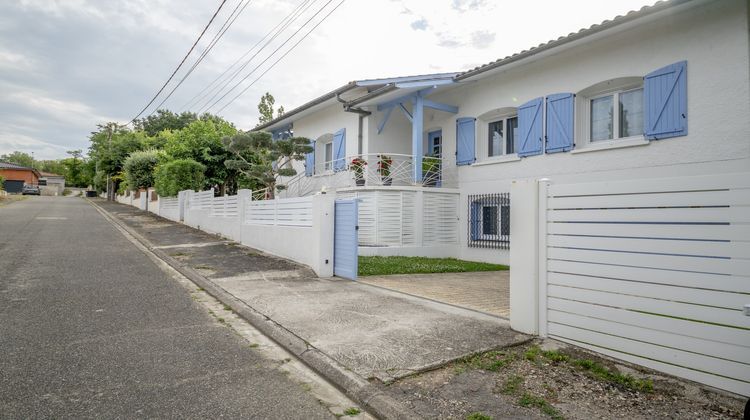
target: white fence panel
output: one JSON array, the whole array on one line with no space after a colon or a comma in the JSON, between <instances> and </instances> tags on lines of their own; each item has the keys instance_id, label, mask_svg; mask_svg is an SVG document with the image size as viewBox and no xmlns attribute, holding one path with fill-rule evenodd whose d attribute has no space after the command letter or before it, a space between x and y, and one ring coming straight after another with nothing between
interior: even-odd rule
<instances>
[{"instance_id":1,"label":"white fence panel","mask_svg":"<svg viewBox=\"0 0 750 420\"><path fill-rule=\"evenodd\" d=\"M313 222L312 206L313 196L295 198L267 200L257 200L259 201L246 200L245 205L246 207L244 224L292 226L311 227Z\"/></svg>"},{"instance_id":2,"label":"white fence panel","mask_svg":"<svg viewBox=\"0 0 750 420\"><path fill-rule=\"evenodd\" d=\"M178 221L179 217L179 203L177 198L170 198L160 197L158 201L159 207L159 215L166 218L174 221Z\"/></svg>"},{"instance_id":3,"label":"white fence panel","mask_svg":"<svg viewBox=\"0 0 750 420\"><path fill-rule=\"evenodd\" d=\"M458 243L458 195L453 194L435 193L425 193L423 201L423 222L424 226L423 241L425 245L455 244Z\"/></svg>"},{"instance_id":4,"label":"white fence panel","mask_svg":"<svg viewBox=\"0 0 750 420\"><path fill-rule=\"evenodd\" d=\"M750 396L750 317L743 314L743 306L750 302L750 173L739 174L592 183L552 185L547 189L546 226L546 285L542 285L542 296L546 296L542 328L549 336L595 350L605 354L737 393Z\"/></svg>"},{"instance_id":5,"label":"white fence panel","mask_svg":"<svg viewBox=\"0 0 750 420\"><path fill-rule=\"evenodd\" d=\"M213 189L206 191L198 192L191 194L188 204L188 208L191 210L211 210L213 202L214 194Z\"/></svg>"},{"instance_id":6,"label":"white fence panel","mask_svg":"<svg viewBox=\"0 0 750 420\"><path fill-rule=\"evenodd\" d=\"M239 199L237 195L232 196L214 197L211 202L211 217L224 217L231 218L239 216Z\"/></svg>"}]
</instances>

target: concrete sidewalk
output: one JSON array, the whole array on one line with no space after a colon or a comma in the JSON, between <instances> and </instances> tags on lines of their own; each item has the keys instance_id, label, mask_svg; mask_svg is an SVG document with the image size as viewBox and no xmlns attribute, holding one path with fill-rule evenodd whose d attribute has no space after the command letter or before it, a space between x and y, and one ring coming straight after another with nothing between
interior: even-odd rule
<instances>
[{"instance_id":1,"label":"concrete sidewalk","mask_svg":"<svg viewBox=\"0 0 750 420\"><path fill-rule=\"evenodd\" d=\"M308 268L265 254L139 210L132 207L110 202L96 201L99 206L149 242L150 246L166 253L182 265L195 271L230 295L266 317L362 378L376 378L385 383L480 351L518 344L530 337L512 331L506 321L479 313L338 278L324 279L316 278Z\"/></svg>"}]
</instances>

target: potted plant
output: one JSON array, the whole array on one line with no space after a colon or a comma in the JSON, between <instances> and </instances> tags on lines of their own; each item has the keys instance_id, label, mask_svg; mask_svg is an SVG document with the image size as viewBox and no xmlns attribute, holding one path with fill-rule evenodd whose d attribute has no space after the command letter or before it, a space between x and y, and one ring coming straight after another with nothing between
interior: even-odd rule
<instances>
[{"instance_id":1,"label":"potted plant","mask_svg":"<svg viewBox=\"0 0 750 420\"><path fill-rule=\"evenodd\" d=\"M425 156L422 160L422 176L423 186L427 186L432 187L436 186L439 180L440 176L440 167L441 161L439 157L429 156Z\"/></svg>"},{"instance_id":2,"label":"potted plant","mask_svg":"<svg viewBox=\"0 0 750 420\"><path fill-rule=\"evenodd\" d=\"M365 166L367 165L367 161L359 157L357 157L352 160L350 165L350 169L354 174L354 178L357 186L364 186L365 184L364 174Z\"/></svg>"},{"instance_id":3,"label":"potted plant","mask_svg":"<svg viewBox=\"0 0 750 420\"><path fill-rule=\"evenodd\" d=\"M378 172L381 177L382 184L388 186L392 185L392 179L390 175L391 173L390 169L392 165L393 161L392 157L385 155L380 155L378 163Z\"/></svg>"}]
</instances>

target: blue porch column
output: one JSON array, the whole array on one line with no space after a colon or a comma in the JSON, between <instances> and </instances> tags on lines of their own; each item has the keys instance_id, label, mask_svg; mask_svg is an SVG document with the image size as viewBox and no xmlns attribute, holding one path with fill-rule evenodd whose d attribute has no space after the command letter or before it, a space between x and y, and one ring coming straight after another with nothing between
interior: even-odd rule
<instances>
[{"instance_id":1,"label":"blue porch column","mask_svg":"<svg viewBox=\"0 0 750 420\"><path fill-rule=\"evenodd\" d=\"M422 177L423 137L423 117L424 99L419 91L415 97L414 106L412 114L412 143L413 165L413 181L416 183L422 183Z\"/></svg>"}]
</instances>

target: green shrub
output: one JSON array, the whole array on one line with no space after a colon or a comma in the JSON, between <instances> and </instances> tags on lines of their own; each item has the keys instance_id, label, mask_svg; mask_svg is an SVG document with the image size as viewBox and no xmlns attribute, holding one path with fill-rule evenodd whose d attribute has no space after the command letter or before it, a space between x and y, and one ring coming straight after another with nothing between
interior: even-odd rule
<instances>
[{"instance_id":1,"label":"green shrub","mask_svg":"<svg viewBox=\"0 0 750 420\"><path fill-rule=\"evenodd\" d=\"M4 177L0 176L0 191L3 190L4 190L4 184L5 180Z\"/></svg>"},{"instance_id":2,"label":"green shrub","mask_svg":"<svg viewBox=\"0 0 750 420\"><path fill-rule=\"evenodd\" d=\"M145 151L136 151L131 153L126 159L123 165L123 171L125 176L125 180L130 188L136 189L153 187L154 183L154 170L159 161L159 152L155 150L149 150Z\"/></svg>"},{"instance_id":3,"label":"green shrub","mask_svg":"<svg viewBox=\"0 0 750 420\"><path fill-rule=\"evenodd\" d=\"M161 164L156 168L155 179L155 187L158 195L164 197L175 197L180 191L187 190L198 190L203 187L204 180L205 166L198 162L191 159L180 159Z\"/></svg>"}]
</instances>

